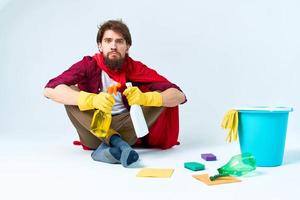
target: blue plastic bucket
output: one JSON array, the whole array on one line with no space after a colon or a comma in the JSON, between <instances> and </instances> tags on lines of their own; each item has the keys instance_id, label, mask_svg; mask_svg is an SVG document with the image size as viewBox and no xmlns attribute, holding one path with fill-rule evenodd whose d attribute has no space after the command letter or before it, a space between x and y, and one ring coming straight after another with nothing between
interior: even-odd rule
<instances>
[{"instance_id":1,"label":"blue plastic bucket","mask_svg":"<svg viewBox=\"0 0 300 200\"><path fill-rule=\"evenodd\" d=\"M239 117L238 132L239 136L240 148L242 153L252 153L255 157L257 166L265 167L280 166L282 163L284 152L285 143L288 120L288 114L294 109L285 107L252 107L250 108L245 108L237 109L239 112Z\"/></svg>"}]
</instances>

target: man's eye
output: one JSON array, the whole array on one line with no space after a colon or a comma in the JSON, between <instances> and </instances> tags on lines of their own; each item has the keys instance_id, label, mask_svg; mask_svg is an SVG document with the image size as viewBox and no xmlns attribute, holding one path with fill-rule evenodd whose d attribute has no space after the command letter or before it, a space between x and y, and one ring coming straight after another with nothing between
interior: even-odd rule
<instances>
[{"instance_id":1,"label":"man's eye","mask_svg":"<svg viewBox=\"0 0 300 200\"><path fill-rule=\"evenodd\" d=\"M116 43L123 44L125 41L122 39L118 40L116 40Z\"/></svg>"},{"instance_id":2,"label":"man's eye","mask_svg":"<svg viewBox=\"0 0 300 200\"><path fill-rule=\"evenodd\" d=\"M109 43L111 42L111 39L104 39L104 42Z\"/></svg>"}]
</instances>

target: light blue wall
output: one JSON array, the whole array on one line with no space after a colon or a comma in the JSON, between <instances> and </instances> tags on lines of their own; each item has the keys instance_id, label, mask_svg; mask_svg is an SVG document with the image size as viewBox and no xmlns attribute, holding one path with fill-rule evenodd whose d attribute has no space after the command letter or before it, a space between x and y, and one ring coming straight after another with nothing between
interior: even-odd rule
<instances>
[{"instance_id":1,"label":"light blue wall","mask_svg":"<svg viewBox=\"0 0 300 200\"><path fill-rule=\"evenodd\" d=\"M186 142L196 141L201 145L225 143L225 132L220 129L220 122L225 112L232 107L255 105L272 105L293 106L295 110L290 116L289 132L297 133L300 129L298 109L300 105L299 85L300 43L300 11L300 3L296 0L268 1L214 0L210 1L198 0L175 1L171 0L153 0L149 1L131 0L126 1L120 0L109 1L91 0L46 0L42 1L34 0L21 1L15 0L5 2L0 10L0 67L1 101L0 106L1 134L16 132L23 134L27 132L35 132L39 134L62 134L75 132L67 118L63 107L44 98L42 94L45 83L85 55L92 55L97 51L95 41L97 25L108 19L122 18L130 28L134 43L129 53L134 59L142 61L179 85L187 95L188 103L181 107L181 141Z\"/></svg>"}]
</instances>

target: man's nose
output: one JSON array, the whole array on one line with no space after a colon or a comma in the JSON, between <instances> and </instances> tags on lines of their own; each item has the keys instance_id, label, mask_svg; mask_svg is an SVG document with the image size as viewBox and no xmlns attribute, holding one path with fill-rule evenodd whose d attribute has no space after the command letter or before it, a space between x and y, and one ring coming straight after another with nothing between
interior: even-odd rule
<instances>
[{"instance_id":1,"label":"man's nose","mask_svg":"<svg viewBox=\"0 0 300 200\"><path fill-rule=\"evenodd\" d=\"M117 42L113 41L111 43L111 49L116 49L116 43Z\"/></svg>"}]
</instances>

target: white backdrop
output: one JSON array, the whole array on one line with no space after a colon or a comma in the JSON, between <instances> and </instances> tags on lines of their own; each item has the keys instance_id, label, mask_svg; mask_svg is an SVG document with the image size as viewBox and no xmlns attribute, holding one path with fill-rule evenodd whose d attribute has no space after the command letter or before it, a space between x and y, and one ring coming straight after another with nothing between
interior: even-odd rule
<instances>
[{"instance_id":1,"label":"white backdrop","mask_svg":"<svg viewBox=\"0 0 300 200\"><path fill-rule=\"evenodd\" d=\"M96 51L96 38L97 26L108 19L122 19L130 28L133 40L133 44L130 50L130 56L156 70L181 87L188 98L188 102L181 106L180 140L184 143L199 143L199 145L213 145L225 143L225 132L220 127L220 122L225 112L232 107L255 105L292 106L296 110L290 115L289 133L296 133L300 130L298 109L300 105L299 85L300 43L299 9L300 3L296 0L254 0L250 1L230 0L188 0L184 1L160 0L143 1L139 0L116 0L112 1L92 0L26 0L5 0L0 2L0 76L1 90L0 107L1 135L28 134L33 137L48 134L55 136L73 133L76 139L75 131L66 116L63 107L43 97L43 88L49 79L57 75L79 60L85 55L93 55Z\"/></svg>"}]
</instances>

